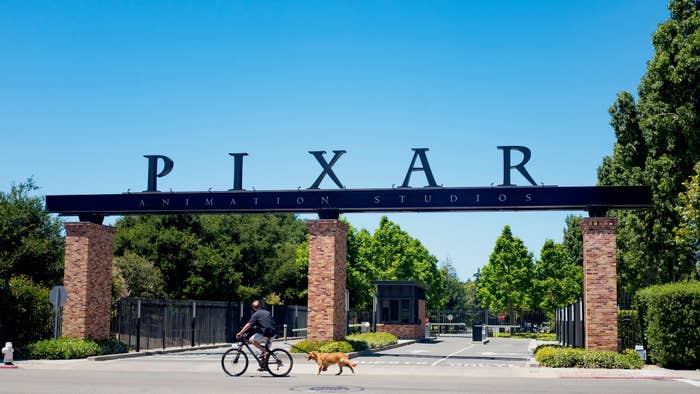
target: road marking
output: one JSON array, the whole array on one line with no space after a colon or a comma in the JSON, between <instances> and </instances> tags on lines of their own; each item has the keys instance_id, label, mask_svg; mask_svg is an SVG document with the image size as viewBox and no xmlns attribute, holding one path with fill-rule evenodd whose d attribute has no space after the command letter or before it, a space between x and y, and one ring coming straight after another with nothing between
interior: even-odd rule
<instances>
[{"instance_id":1,"label":"road marking","mask_svg":"<svg viewBox=\"0 0 700 394\"><path fill-rule=\"evenodd\" d=\"M677 381L682 382L698 387L700 387L700 381L690 380L692 379L687 379L683 378L685 379L674 379Z\"/></svg>"},{"instance_id":2,"label":"road marking","mask_svg":"<svg viewBox=\"0 0 700 394\"><path fill-rule=\"evenodd\" d=\"M450 354L443 358L434 362L431 366L434 366L445 360L446 360L450 357L462 352L473 347L475 345L473 344L472 344L468 346L451 354Z\"/></svg>"}]
</instances>

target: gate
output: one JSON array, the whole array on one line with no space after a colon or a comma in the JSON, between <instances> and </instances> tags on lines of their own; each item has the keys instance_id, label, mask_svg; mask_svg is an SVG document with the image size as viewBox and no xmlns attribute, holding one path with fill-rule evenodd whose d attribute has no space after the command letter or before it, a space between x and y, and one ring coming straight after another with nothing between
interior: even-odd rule
<instances>
[{"instance_id":1,"label":"gate","mask_svg":"<svg viewBox=\"0 0 700 394\"><path fill-rule=\"evenodd\" d=\"M585 344L584 319L583 300L578 301L565 307L559 308L556 312L556 338L562 345L583 348Z\"/></svg>"}]
</instances>

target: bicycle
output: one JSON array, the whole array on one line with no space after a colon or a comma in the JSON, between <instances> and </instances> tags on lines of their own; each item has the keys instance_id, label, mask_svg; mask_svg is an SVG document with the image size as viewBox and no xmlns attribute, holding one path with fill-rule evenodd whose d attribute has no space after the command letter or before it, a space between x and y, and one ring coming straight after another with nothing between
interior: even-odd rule
<instances>
[{"instance_id":1,"label":"bicycle","mask_svg":"<svg viewBox=\"0 0 700 394\"><path fill-rule=\"evenodd\" d=\"M244 350L244 346L248 351L256 360L260 368L268 371L271 375L279 377L288 375L293 367L293 360L291 354L286 350L279 348L270 350L269 345L270 339L269 337L264 348L269 354L266 360L264 357L258 357L249 344L248 339L248 335L244 333L238 347L233 347L225 352L221 359L221 364L224 372L230 376L239 376L246 372L249 363L247 354Z\"/></svg>"}]
</instances>

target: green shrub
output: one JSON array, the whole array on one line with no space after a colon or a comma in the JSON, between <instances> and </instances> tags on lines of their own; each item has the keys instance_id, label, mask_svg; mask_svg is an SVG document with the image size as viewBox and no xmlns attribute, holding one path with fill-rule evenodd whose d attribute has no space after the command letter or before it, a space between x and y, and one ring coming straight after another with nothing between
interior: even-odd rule
<instances>
[{"instance_id":1,"label":"green shrub","mask_svg":"<svg viewBox=\"0 0 700 394\"><path fill-rule=\"evenodd\" d=\"M506 332L504 333L494 333L493 335L494 337L509 338L513 338L534 339L544 341L552 341L556 340L556 334L552 333L512 333Z\"/></svg>"},{"instance_id":2,"label":"green shrub","mask_svg":"<svg viewBox=\"0 0 700 394\"><path fill-rule=\"evenodd\" d=\"M351 334L350 336L346 337L346 342L347 342L351 345L354 352L364 351L365 350L369 349L369 346L366 341L353 339Z\"/></svg>"},{"instance_id":3,"label":"green shrub","mask_svg":"<svg viewBox=\"0 0 700 394\"><path fill-rule=\"evenodd\" d=\"M535 349L535 358L542 366L557 368L602 368L637 369L643 367L643 362L633 350L628 349L621 354L607 351L597 351L557 346L544 345Z\"/></svg>"},{"instance_id":4,"label":"green shrub","mask_svg":"<svg viewBox=\"0 0 700 394\"><path fill-rule=\"evenodd\" d=\"M81 339L66 337L61 337L56 340L50 339L42 340L28 345L26 348L29 353L29 357L33 359L72 359L83 358L100 354L101 348L95 341L88 339Z\"/></svg>"},{"instance_id":5,"label":"green shrub","mask_svg":"<svg viewBox=\"0 0 700 394\"><path fill-rule=\"evenodd\" d=\"M541 344L543 345L539 345L534 349L533 354L536 355L539 350L546 348L560 348L565 347L565 346L554 344Z\"/></svg>"},{"instance_id":6,"label":"green shrub","mask_svg":"<svg viewBox=\"0 0 700 394\"><path fill-rule=\"evenodd\" d=\"M625 349L621 355L618 357L630 365L635 369L639 369L643 367L645 363L633 349ZM620 368L626 368L624 367L617 367Z\"/></svg>"},{"instance_id":7,"label":"green shrub","mask_svg":"<svg viewBox=\"0 0 700 394\"><path fill-rule=\"evenodd\" d=\"M317 351L324 353L329 353L340 352L349 353L353 351L353 347L349 342L345 341L330 341L321 346Z\"/></svg>"},{"instance_id":8,"label":"green shrub","mask_svg":"<svg viewBox=\"0 0 700 394\"><path fill-rule=\"evenodd\" d=\"M395 335L384 332L375 332L373 333L351 334L346 337L344 341L328 341L306 340L301 341L295 344L291 348L291 352L296 353L303 353L312 351L329 352L335 352L339 351L348 353L349 352L378 348L397 343L398 339Z\"/></svg>"},{"instance_id":9,"label":"green shrub","mask_svg":"<svg viewBox=\"0 0 700 394\"><path fill-rule=\"evenodd\" d=\"M124 353L128 353L128 346L124 343L120 341L113 338L107 340L95 341L100 346L100 350L99 354L102 355L115 354Z\"/></svg>"},{"instance_id":10,"label":"green shrub","mask_svg":"<svg viewBox=\"0 0 700 394\"><path fill-rule=\"evenodd\" d=\"M637 292L636 300L647 349L651 360L655 363L664 367L677 368L700 368L700 281L685 282L648 287Z\"/></svg>"},{"instance_id":11,"label":"green shrub","mask_svg":"<svg viewBox=\"0 0 700 394\"><path fill-rule=\"evenodd\" d=\"M7 341L13 342L14 346L19 347L38 340L52 336L53 330L53 318L52 307L49 301L49 289L33 282L29 277L22 275L12 277L6 282L0 280L6 286L0 286L2 293L0 304L0 334L3 334L2 345Z\"/></svg>"},{"instance_id":12,"label":"green shrub","mask_svg":"<svg viewBox=\"0 0 700 394\"><path fill-rule=\"evenodd\" d=\"M640 344L641 333L638 321L638 314L636 310L618 310L618 338L620 341L622 349L634 349L635 345Z\"/></svg>"},{"instance_id":13,"label":"green shrub","mask_svg":"<svg viewBox=\"0 0 700 394\"><path fill-rule=\"evenodd\" d=\"M374 332L370 333L352 334L346 337L346 340L350 342L355 341L365 342L370 349L378 348L398 343L398 340L396 336L390 333L384 332Z\"/></svg>"},{"instance_id":14,"label":"green shrub","mask_svg":"<svg viewBox=\"0 0 700 394\"><path fill-rule=\"evenodd\" d=\"M329 342L330 341L307 340L303 340L290 347L290 351L293 353L307 353L313 351L319 351L320 347Z\"/></svg>"}]
</instances>

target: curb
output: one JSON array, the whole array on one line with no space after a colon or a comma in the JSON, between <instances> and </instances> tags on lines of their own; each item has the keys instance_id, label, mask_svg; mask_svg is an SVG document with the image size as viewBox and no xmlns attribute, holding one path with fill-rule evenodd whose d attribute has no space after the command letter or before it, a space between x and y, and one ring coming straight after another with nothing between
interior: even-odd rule
<instances>
[{"instance_id":1,"label":"curb","mask_svg":"<svg viewBox=\"0 0 700 394\"><path fill-rule=\"evenodd\" d=\"M115 354L86 357L88 361L106 361L118 359L133 358L139 357L182 352L197 350L201 350L212 349L222 347L227 347L233 345L224 343L224 344L207 345L194 347L182 348L159 350L152 350L140 352L121 353Z\"/></svg>"},{"instance_id":2,"label":"curb","mask_svg":"<svg viewBox=\"0 0 700 394\"><path fill-rule=\"evenodd\" d=\"M386 346L381 348L373 349L369 349L362 351L358 352L354 352L348 353L348 357L351 358L367 356L372 355L378 352L389 350L413 344L417 341L415 340L407 340L404 342Z\"/></svg>"}]
</instances>

